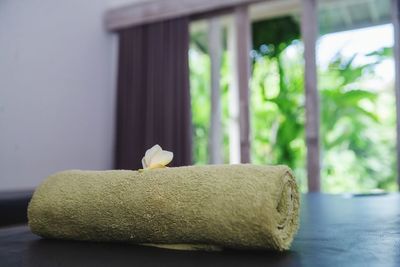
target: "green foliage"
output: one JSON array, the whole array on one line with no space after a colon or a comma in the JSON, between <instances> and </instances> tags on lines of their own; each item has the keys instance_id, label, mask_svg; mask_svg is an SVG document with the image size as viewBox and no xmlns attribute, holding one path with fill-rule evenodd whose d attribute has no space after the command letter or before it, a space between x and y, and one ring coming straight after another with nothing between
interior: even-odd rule
<instances>
[{"instance_id":1,"label":"green foliage","mask_svg":"<svg viewBox=\"0 0 400 267\"><path fill-rule=\"evenodd\" d=\"M252 24L252 41L254 49L261 54L274 58L278 57L285 48L294 40L299 39L300 35L300 31L298 23L290 16L284 16L286 17L281 17L267 20L259 21Z\"/></svg>"},{"instance_id":2,"label":"green foliage","mask_svg":"<svg viewBox=\"0 0 400 267\"><path fill-rule=\"evenodd\" d=\"M266 56L258 58L253 65L253 73L251 91L252 137L252 158L255 164L286 164L293 168L297 176L300 187L304 190L306 189L305 170L304 171L305 159L304 126L304 104L303 73L301 62L300 53L293 59L288 58L284 52L277 58L271 58Z\"/></svg>"},{"instance_id":3,"label":"green foliage","mask_svg":"<svg viewBox=\"0 0 400 267\"><path fill-rule=\"evenodd\" d=\"M286 164L292 167L296 172L301 188L305 190L306 186L304 165L305 161L304 126L304 99L302 61L299 54L294 61L284 55L285 49L293 43L299 45L296 41L300 36L300 31L298 23L294 21L292 17L282 17L258 22L252 24L253 36L253 45L256 56L254 57L251 93L251 97L253 136L253 161L260 164Z\"/></svg>"},{"instance_id":4,"label":"green foliage","mask_svg":"<svg viewBox=\"0 0 400 267\"><path fill-rule=\"evenodd\" d=\"M210 92L209 88L210 80L209 72L210 66L210 59L195 46L192 46L189 52L191 97L193 131L193 147L195 163L198 164L204 164L208 163L208 137L210 117Z\"/></svg>"},{"instance_id":5,"label":"green foliage","mask_svg":"<svg viewBox=\"0 0 400 267\"><path fill-rule=\"evenodd\" d=\"M395 175L394 120L388 118L382 111L394 112L394 103L388 99L381 99L391 95L394 92L363 88L363 81L368 81L369 77L374 75L374 66L382 60L383 55L378 52L367 55L376 57L368 64L357 66L352 65L355 57L346 59L338 55L333 59L326 72L320 73L321 87L320 85L322 111L321 116L321 134L323 142L324 158L324 167L322 171L324 190L330 192L355 191L362 192L377 188L388 190L395 190ZM381 49L380 51L388 51L388 49Z\"/></svg>"},{"instance_id":6,"label":"green foliage","mask_svg":"<svg viewBox=\"0 0 400 267\"><path fill-rule=\"evenodd\" d=\"M195 164L207 164L209 160L208 145L211 106L210 97L210 59L207 53L208 49L205 43L205 38L204 34L196 34L191 36L191 44L189 53L191 97L193 132L193 153ZM223 158L225 163L229 163L229 135L228 131L229 113L228 105L229 101L229 84L231 80L230 65L227 50L222 54L221 77L220 85L221 89L222 111L223 135Z\"/></svg>"},{"instance_id":7,"label":"green foliage","mask_svg":"<svg viewBox=\"0 0 400 267\"><path fill-rule=\"evenodd\" d=\"M362 192L377 188L388 190L395 190L395 164L394 113L393 90L368 89L363 83L374 76L373 67L382 60L374 54L370 54L376 58L367 64L359 66L353 64L354 57L347 59L339 55L333 58L327 70L319 72L321 108L322 182L324 191L334 193L346 191L355 192ZM256 163L267 164L287 164L295 170L302 190L306 191L305 166L304 120L304 98L302 64L301 58L302 50L300 44L294 44L291 48L297 47L297 55L289 57L284 50L278 59L263 57L255 61L252 86L253 150L253 159Z\"/></svg>"},{"instance_id":8,"label":"green foliage","mask_svg":"<svg viewBox=\"0 0 400 267\"><path fill-rule=\"evenodd\" d=\"M322 181L323 191L332 193L343 192L362 192L377 188L388 190L396 190L395 143L395 118L393 89L381 86L376 88L369 86L369 81L377 78L374 72L377 64L392 57L392 48L383 48L367 55L369 61L365 64L355 64L356 55L350 58L345 58L339 53L331 61L327 69L319 69L319 84L321 117ZM298 40L298 26L294 27L292 21L285 19L265 26L265 22L253 25L255 47L257 47L253 63L251 89L251 104L252 162L258 164L286 164L294 169L302 192L306 191L306 176L305 167L306 151L304 131L305 122L302 45ZM191 84L194 136L194 157L197 164L204 164L208 162L208 136L210 112L209 71L209 58L206 53L207 49L200 34L192 44L190 54ZM223 102L224 154L225 162L229 162L228 114L230 70L231 65L225 51L222 62L221 98Z\"/></svg>"}]
</instances>

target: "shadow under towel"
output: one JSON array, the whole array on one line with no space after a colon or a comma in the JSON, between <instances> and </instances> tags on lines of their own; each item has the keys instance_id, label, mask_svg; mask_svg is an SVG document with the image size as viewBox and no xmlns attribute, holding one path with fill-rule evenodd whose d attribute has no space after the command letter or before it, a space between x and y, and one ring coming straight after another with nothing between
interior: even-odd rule
<instances>
[{"instance_id":1,"label":"shadow under towel","mask_svg":"<svg viewBox=\"0 0 400 267\"><path fill-rule=\"evenodd\" d=\"M183 167L147 170L141 172L124 170L98 171L89 171L73 170L57 173L49 177L37 188L29 205L28 211L29 225L33 233L48 238L94 241L121 241L177 249L199 249L212 250L224 248L245 249L265 249L284 250L288 249L298 229L299 221L299 195L295 179L290 169L285 166L262 166L246 164L242 165L216 165Z\"/></svg>"}]
</instances>

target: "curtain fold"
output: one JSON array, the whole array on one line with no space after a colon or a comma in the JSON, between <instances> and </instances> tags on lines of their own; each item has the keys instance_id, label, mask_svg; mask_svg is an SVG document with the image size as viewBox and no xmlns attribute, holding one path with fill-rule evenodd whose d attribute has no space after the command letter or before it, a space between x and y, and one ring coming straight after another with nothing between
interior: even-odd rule
<instances>
[{"instance_id":1,"label":"curtain fold","mask_svg":"<svg viewBox=\"0 0 400 267\"><path fill-rule=\"evenodd\" d=\"M189 46L189 18L179 18L172 20L143 25L121 30L119 34L119 51L117 97L115 168L120 169L136 169L141 168L141 160L146 150L155 144L159 144L166 150L174 152L174 159L170 166L182 166L192 164L192 134L189 77L188 52Z\"/></svg>"}]
</instances>

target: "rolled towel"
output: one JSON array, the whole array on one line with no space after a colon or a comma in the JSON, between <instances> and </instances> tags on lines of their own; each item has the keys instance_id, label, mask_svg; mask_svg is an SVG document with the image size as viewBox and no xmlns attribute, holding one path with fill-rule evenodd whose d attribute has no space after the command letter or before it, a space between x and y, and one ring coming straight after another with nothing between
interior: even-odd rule
<instances>
[{"instance_id":1,"label":"rolled towel","mask_svg":"<svg viewBox=\"0 0 400 267\"><path fill-rule=\"evenodd\" d=\"M122 170L100 171L88 171L74 170L57 173L49 177L37 188L29 205L28 212L29 224L32 232L46 238L52 238L93 241L121 241L179 249L215 249L220 248L285 250L289 248L299 225L299 196L294 176L287 166L261 166L245 164L243 165L219 165L195 166L135 171Z\"/></svg>"}]
</instances>

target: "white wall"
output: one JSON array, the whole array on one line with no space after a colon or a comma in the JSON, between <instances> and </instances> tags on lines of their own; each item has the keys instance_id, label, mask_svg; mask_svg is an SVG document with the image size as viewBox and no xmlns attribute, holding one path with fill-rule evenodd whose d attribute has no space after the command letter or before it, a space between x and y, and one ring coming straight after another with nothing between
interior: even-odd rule
<instances>
[{"instance_id":1,"label":"white wall","mask_svg":"<svg viewBox=\"0 0 400 267\"><path fill-rule=\"evenodd\" d=\"M66 169L107 169L112 167L113 159L114 135L115 85L116 53L116 36L103 30L103 15L108 6L115 6L120 0L1 0L0 5L0 191L7 190L30 189L38 185L45 177L54 172Z\"/></svg>"}]
</instances>

